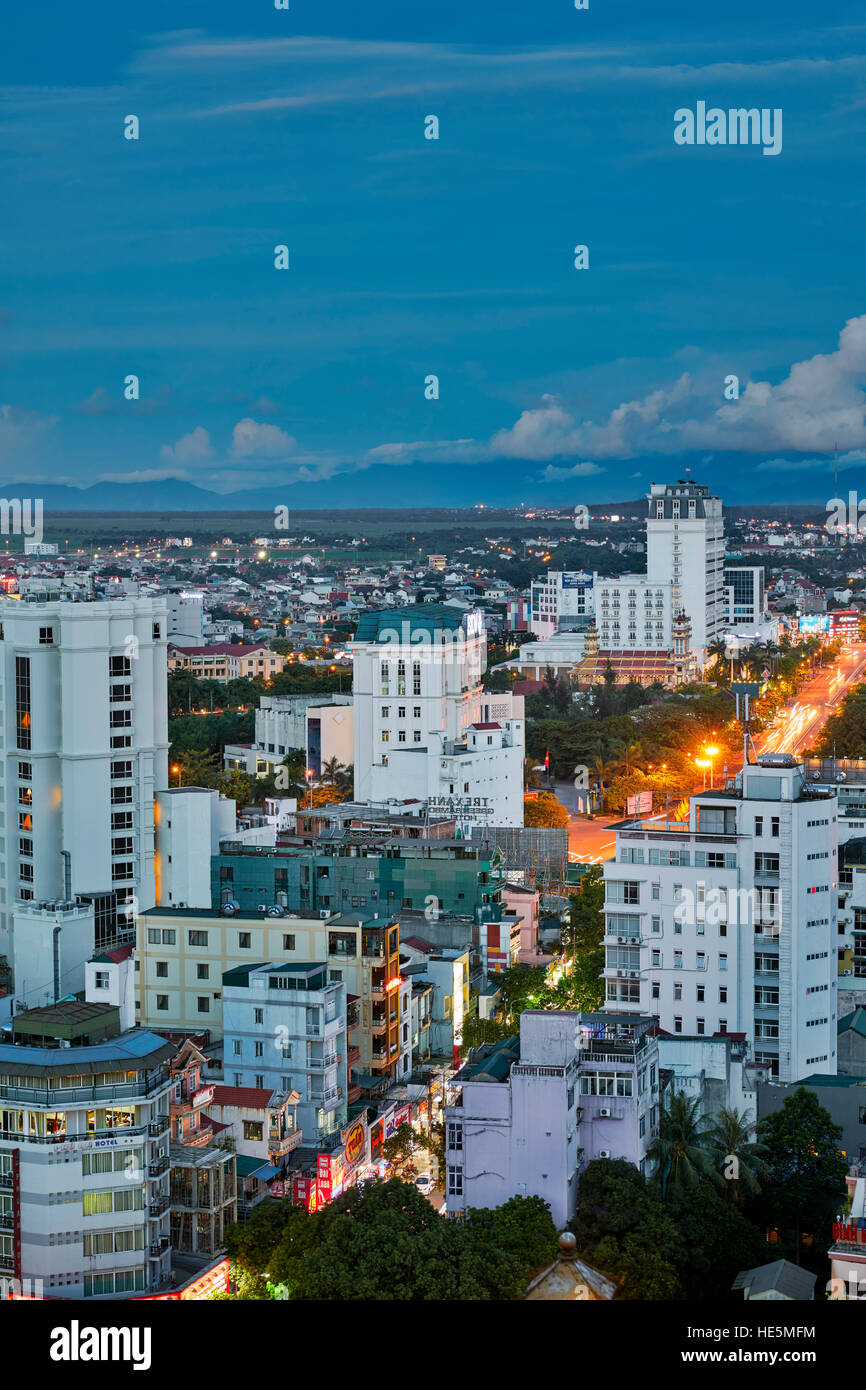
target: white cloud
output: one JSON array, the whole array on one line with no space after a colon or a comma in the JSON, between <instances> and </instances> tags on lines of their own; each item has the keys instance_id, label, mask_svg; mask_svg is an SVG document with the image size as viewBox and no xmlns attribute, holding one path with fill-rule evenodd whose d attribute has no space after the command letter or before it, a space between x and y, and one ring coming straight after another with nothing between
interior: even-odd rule
<instances>
[{"instance_id":1,"label":"white cloud","mask_svg":"<svg viewBox=\"0 0 866 1390\"><path fill-rule=\"evenodd\" d=\"M724 378L713 370L682 374L668 387L662 387L619 405L600 421L582 418L557 396L544 395L538 408L524 410L514 425L495 434L488 445L491 455L544 461L579 455L601 458L633 458L646 453L669 454L708 449L752 453L783 451L825 455L836 446L846 455L866 447L866 319L865 315L847 321L835 350L794 363L781 381L774 385L765 380L746 381L737 400L720 402Z\"/></svg>"},{"instance_id":2,"label":"white cloud","mask_svg":"<svg viewBox=\"0 0 866 1390\"><path fill-rule=\"evenodd\" d=\"M201 426L197 426L190 432L184 435L173 445L163 445L160 451L161 458L167 462L175 462L182 464L202 460L211 457L212 450L209 432Z\"/></svg>"},{"instance_id":3,"label":"white cloud","mask_svg":"<svg viewBox=\"0 0 866 1390\"><path fill-rule=\"evenodd\" d=\"M233 427L232 450L237 457L274 457L291 455L297 447L297 440L277 426L259 423L250 417L241 420Z\"/></svg>"},{"instance_id":4,"label":"white cloud","mask_svg":"<svg viewBox=\"0 0 866 1390\"><path fill-rule=\"evenodd\" d=\"M38 412L25 410L6 404L0 407L0 459L17 452L30 444L40 435L57 424L57 417L42 415Z\"/></svg>"},{"instance_id":5,"label":"white cloud","mask_svg":"<svg viewBox=\"0 0 866 1390\"><path fill-rule=\"evenodd\" d=\"M542 475L542 479L549 482L565 480L571 478L593 476L606 471L593 462L585 461L569 467L560 467L550 464L546 467Z\"/></svg>"}]
</instances>

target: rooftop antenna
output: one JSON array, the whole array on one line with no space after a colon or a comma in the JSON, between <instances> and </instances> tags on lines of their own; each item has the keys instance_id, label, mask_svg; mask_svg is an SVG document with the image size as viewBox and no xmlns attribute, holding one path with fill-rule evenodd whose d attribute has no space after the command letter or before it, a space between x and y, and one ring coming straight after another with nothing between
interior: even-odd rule
<instances>
[{"instance_id":1,"label":"rooftop antenna","mask_svg":"<svg viewBox=\"0 0 866 1390\"><path fill-rule=\"evenodd\" d=\"M834 439L834 498L838 499L838 460L837 441ZM838 548L841 549L842 537L842 533L841 528L837 528L838 542Z\"/></svg>"}]
</instances>

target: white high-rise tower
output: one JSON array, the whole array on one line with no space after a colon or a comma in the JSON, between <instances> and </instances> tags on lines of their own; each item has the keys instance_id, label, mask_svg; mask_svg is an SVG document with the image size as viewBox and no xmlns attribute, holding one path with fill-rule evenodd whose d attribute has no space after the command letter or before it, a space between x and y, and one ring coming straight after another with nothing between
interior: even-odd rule
<instances>
[{"instance_id":1,"label":"white high-rise tower","mask_svg":"<svg viewBox=\"0 0 866 1390\"><path fill-rule=\"evenodd\" d=\"M672 613L684 611L691 620L691 645L701 666L705 662L707 649L723 629L725 608L724 569L724 525L721 499L711 495L706 485L681 480L673 484L651 484L647 525L647 579L651 582L673 582Z\"/></svg>"},{"instance_id":2,"label":"white high-rise tower","mask_svg":"<svg viewBox=\"0 0 866 1390\"><path fill-rule=\"evenodd\" d=\"M80 894L93 900L97 945L126 924L135 898L142 910L155 904L154 793L167 785L166 603L161 597L74 602L50 597L45 601L0 600L0 807L4 814L5 833L0 837L0 954L13 955L28 933L23 925L11 932L16 903L25 919L41 904L70 903Z\"/></svg>"}]
</instances>

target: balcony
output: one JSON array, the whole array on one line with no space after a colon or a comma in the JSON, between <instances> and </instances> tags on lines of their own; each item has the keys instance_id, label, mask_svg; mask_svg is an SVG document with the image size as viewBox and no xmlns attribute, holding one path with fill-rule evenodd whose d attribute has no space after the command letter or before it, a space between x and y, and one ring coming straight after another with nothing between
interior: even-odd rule
<instances>
[{"instance_id":1,"label":"balcony","mask_svg":"<svg viewBox=\"0 0 866 1390\"><path fill-rule=\"evenodd\" d=\"M170 1124L169 1115L162 1115L151 1121L147 1124L147 1133L149 1138L156 1139L168 1131Z\"/></svg>"},{"instance_id":2,"label":"balcony","mask_svg":"<svg viewBox=\"0 0 866 1390\"><path fill-rule=\"evenodd\" d=\"M153 1178L157 1178L167 1171L169 1168L170 1161L168 1156L163 1156L157 1160L148 1164L148 1177Z\"/></svg>"},{"instance_id":3,"label":"balcony","mask_svg":"<svg viewBox=\"0 0 866 1390\"><path fill-rule=\"evenodd\" d=\"M151 1258L159 1258L170 1249L170 1239L166 1236L162 1236L156 1241L150 1243L149 1248L149 1254Z\"/></svg>"},{"instance_id":4,"label":"balcony","mask_svg":"<svg viewBox=\"0 0 866 1390\"><path fill-rule=\"evenodd\" d=\"M14 1215L11 1213L5 1214L0 1212L0 1230L5 1230L9 1231L14 1229Z\"/></svg>"},{"instance_id":5,"label":"balcony","mask_svg":"<svg viewBox=\"0 0 866 1390\"><path fill-rule=\"evenodd\" d=\"M347 1065L351 1066L358 1062L360 1058L360 1047L352 1045L348 1047L346 1057Z\"/></svg>"},{"instance_id":6,"label":"balcony","mask_svg":"<svg viewBox=\"0 0 866 1390\"><path fill-rule=\"evenodd\" d=\"M353 1105L359 1101L361 1096L361 1087L357 1084L352 1084L347 1091L347 1103L349 1106Z\"/></svg>"},{"instance_id":7,"label":"balcony","mask_svg":"<svg viewBox=\"0 0 866 1390\"><path fill-rule=\"evenodd\" d=\"M269 1157L282 1156L287 1154L296 1148L302 1143L303 1133L299 1128L287 1133L281 1137L269 1137L267 1143Z\"/></svg>"},{"instance_id":8,"label":"balcony","mask_svg":"<svg viewBox=\"0 0 866 1390\"><path fill-rule=\"evenodd\" d=\"M163 1215L168 1209L170 1204L168 1196L163 1196L158 1199L149 1203L148 1208L148 1215L152 1218L157 1218Z\"/></svg>"},{"instance_id":9,"label":"balcony","mask_svg":"<svg viewBox=\"0 0 866 1390\"><path fill-rule=\"evenodd\" d=\"M378 1018L374 1017L371 1022L371 1030L375 1035L387 1031L388 1025L387 1019L383 1016Z\"/></svg>"}]
</instances>

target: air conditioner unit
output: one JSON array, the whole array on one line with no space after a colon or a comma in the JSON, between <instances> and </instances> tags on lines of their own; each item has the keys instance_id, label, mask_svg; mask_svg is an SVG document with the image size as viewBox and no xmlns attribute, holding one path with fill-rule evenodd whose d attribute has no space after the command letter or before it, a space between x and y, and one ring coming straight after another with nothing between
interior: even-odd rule
<instances>
[{"instance_id":1,"label":"air conditioner unit","mask_svg":"<svg viewBox=\"0 0 866 1390\"><path fill-rule=\"evenodd\" d=\"M609 1159L611 1156L611 1151L606 1149L599 1151L598 1157L604 1159Z\"/></svg>"},{"instance_id":2,"label":"air conditioner unit","mask_svg":"<svg viewBox=\"0 0 866 1390\"><path fill-rule=\"evenodd\" d=\"M600 1117L611 1117L613 1111L608 1107L599 1109L599 1113Z\"/></svg>"},{"instance_id":3,"label":"air conditioner unit","mask_svg":"<svg viewBox=\"0 0 866 1390\"><path fill-rule=\"evenodd\" d=\"M617 938L618 942L618 944L624 944L625 942L625 938L621 936Z\"/></svg>"},{"instance_id":4,"label":"air conditioner unit","mask_svg":"<svg viewBox=\"0 0 866 1390\"><path fill-rule=\"evenodd\" d=\"M261 903L257 905L257 910L261 912L266 912L268 907L268 903Z\"/></svg>"},{"instance_id":5,"label":"air conditioner unit","mask_svg":"<svg viewBox=\"0 0 866 1390\"><path fill-rule=\"evenodd\" d=\"M332 914L330 909L323 909L318 911L318 915L320 919L325 920L329 919Z\"/></svg>"}]
</instances>

